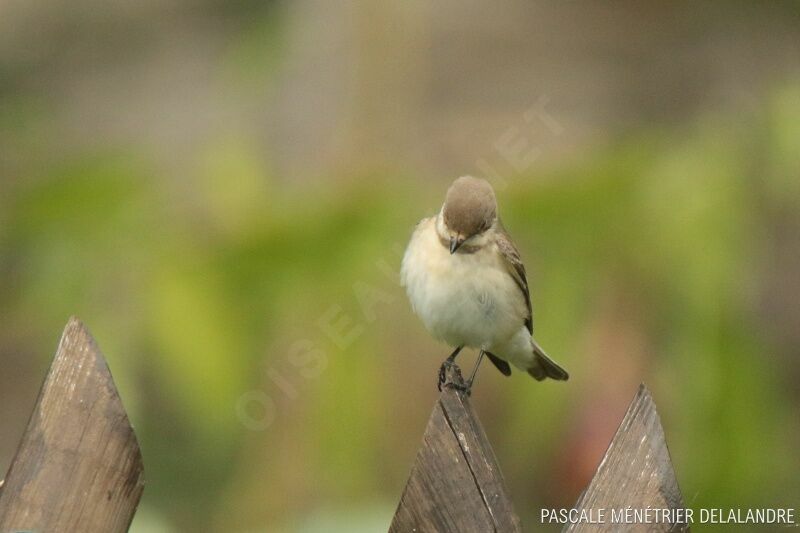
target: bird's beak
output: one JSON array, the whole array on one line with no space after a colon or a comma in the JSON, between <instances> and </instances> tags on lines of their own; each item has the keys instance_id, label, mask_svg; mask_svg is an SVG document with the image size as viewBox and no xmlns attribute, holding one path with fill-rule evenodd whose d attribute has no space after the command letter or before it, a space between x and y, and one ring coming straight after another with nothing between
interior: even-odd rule
<instances>
[{"instance_id":1,"label":"bird's beak","mask_svg":"<svg viewBox=\"0 0 800 533\"><path fill-rule=\"evenodd\" d=\"M454 236L450 238L450 251L451 255L455 253L459 247L463 244L464 241L455 236Z\"/></svg>"}]
</instances>

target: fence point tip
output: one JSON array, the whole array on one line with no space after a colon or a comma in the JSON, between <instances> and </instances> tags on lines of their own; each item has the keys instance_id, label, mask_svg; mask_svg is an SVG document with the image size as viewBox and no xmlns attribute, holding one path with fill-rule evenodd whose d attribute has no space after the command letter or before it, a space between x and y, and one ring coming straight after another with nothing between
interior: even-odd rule
<instances>
[{"instance_id":1,"label":"fence point tip","mask_svg":"<svg viewBox=\"0 0 800 533\"><path fill-rule=\"evenodd\" d=\"M71 315L68 320L66 325L64 329L64 333L75 330L84 331L88 331L84 323L79 317L75 315Z\"/></svg>"},{"instance_id":2,"label":"fence point tip","mask_svg":"<svg viewBox=\"0 0 800 533\"><path fill-rule=\"evenodd\" d=\"M637 399L646 399L652 401L652 395L649 389L644 382L640 382L636 396Z\"/></svg>"},{"instance_id":3,"label":"fence point tip","mask_svg":"<svg viewBox=\"0 0 800 533\"><path fill-rule=\"evenodd\" d=\"M457 393L460 395L466 395L464 390L465 384L460 368L457 364L453 363L445 367L445 380L441 387L442 394L448 391Z\"/></svg>"}]
</instances>

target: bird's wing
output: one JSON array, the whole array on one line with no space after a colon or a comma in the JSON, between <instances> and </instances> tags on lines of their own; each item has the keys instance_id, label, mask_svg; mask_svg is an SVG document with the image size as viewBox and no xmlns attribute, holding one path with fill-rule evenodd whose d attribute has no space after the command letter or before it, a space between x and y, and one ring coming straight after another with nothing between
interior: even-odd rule
<instances>
[{"instance_id":1,"label":"bird's wing","mask_svg":"<svg viewBox=\"0 0 800 533\"><path fill-rule=\"evenodd\" d=\"M508 271L522 292L527 308L527 315L524 323L529 332L532 333L532 309L530 299L529 287L527 281L525 268L517 248L502 224L498 220L497 231L497 245L503 261Z\"/></svg>"}]
</instances>

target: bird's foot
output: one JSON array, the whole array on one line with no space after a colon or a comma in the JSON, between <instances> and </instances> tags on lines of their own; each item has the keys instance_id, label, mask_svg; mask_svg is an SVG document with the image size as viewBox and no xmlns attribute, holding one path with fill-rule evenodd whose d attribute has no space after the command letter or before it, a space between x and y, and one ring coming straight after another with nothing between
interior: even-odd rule
<instances>
[{"instance_id":1,"label":"bird's foot","mask_svg":"<svg viewBox=\"0 0 800 533\"><path fill-rule=\"evenodd\" d=\"M448 359L442 363L439 372L439 377L437 387L440 393L444 387L461 392L469 396L471 395L472 381L464 382L461 377L460 371L455 361ZM454 370L448 377L448 371L454 368Z\"/></svg>"},{"instance_id":2,"label":"bird's foot","mask_svg":"<svg viewBox=\"0 0 800 533\"><path fill-rule=\"evenodd\" d=\"M446 384L447 380L447 372L450 368L454 367L458 369L457 365L455 363L455 358L460 352L463 348L463 346L458 346L442 364L439 370L437 388L441 393L442 386Z\"/></svg>"},{"instance_id":3,"label":"bird's foot","mask_svg":"<svg viewBox=\"0 0 800 533\"><path fill-rule=\"evenodd\" d=\"M440 367L438 375L438 379L437 388L441 392L442 388L445 384L447 380L446 376L447 374L447 370L453 366L455 366L455 360L449 358L444 361Z\"/></svg>"},{"instance_id":4,"label":"bird's foot","mask_svg":"<svg viewBox=\"0 0 800 533\"><path fill-rule=\"evenodd\" d=\"M451 389L458 391L465 394L467 396L471 396L471 389L472 383L461 383L447 382L444 386Z\"/></svg>"}]
</instances>

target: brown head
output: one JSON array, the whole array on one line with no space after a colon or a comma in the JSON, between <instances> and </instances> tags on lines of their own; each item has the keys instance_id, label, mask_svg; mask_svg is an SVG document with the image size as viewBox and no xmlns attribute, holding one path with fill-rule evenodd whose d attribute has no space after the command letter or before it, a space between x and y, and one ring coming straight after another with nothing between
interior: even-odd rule
<instances>
[{"instance_id":1,"label":"brown head","mask_svg":"<svg viewBox=\"0 0 800 533\"><path fill-rule=\"evenodd\" d=\"M453 253L468 239L484 232L493 226L497 218L497 206L495 194L490 184L486 180L465 176L455 180L448 190L442 212L443 221L449 233L451 254Z\"/></svg>"}]
</instances>

